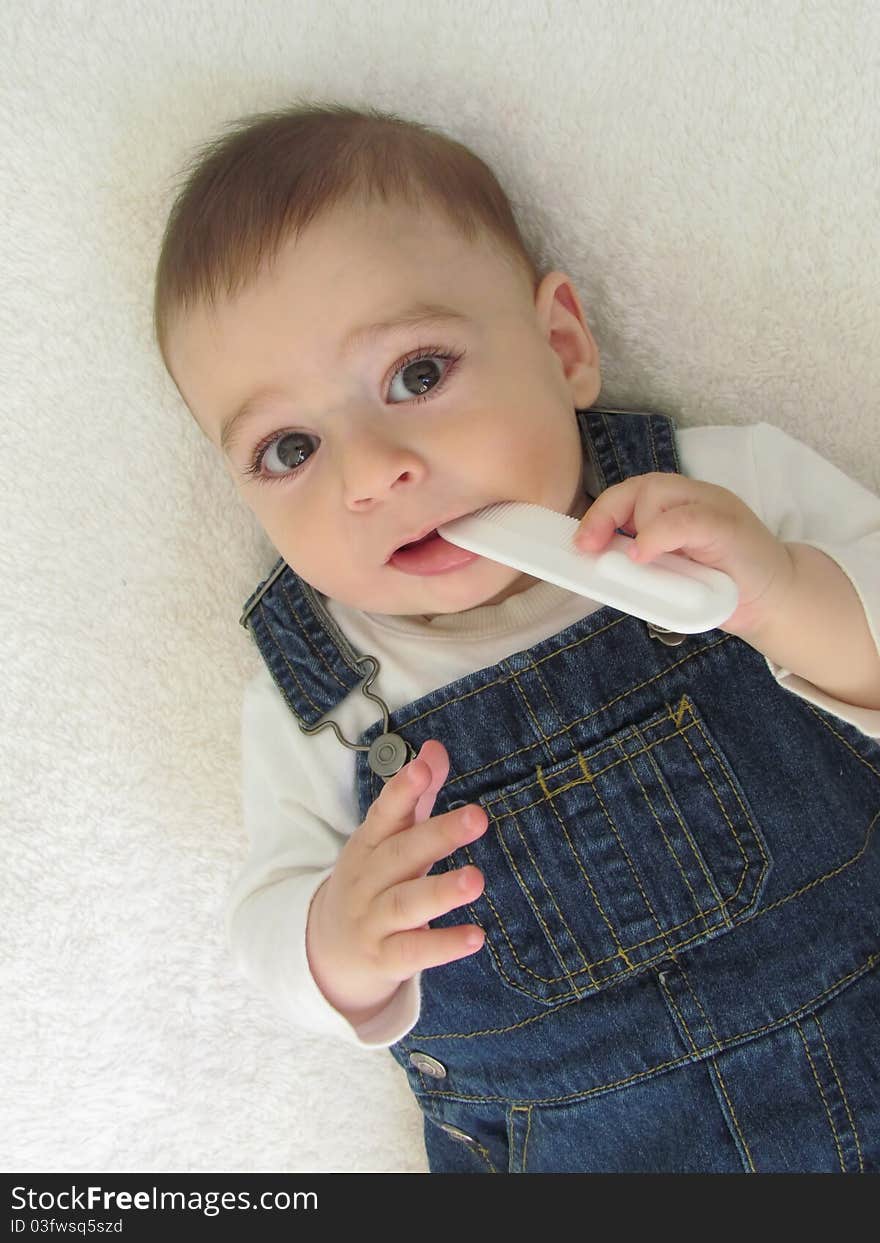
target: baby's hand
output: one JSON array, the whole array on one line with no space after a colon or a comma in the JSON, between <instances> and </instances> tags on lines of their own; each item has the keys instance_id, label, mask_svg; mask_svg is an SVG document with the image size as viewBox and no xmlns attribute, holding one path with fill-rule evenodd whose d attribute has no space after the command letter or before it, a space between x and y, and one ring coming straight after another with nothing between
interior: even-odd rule
<instances>
[{"instance_id":1,"label":"baby's hand","mask_svg":"<svg viewBox=\"0 0 880 1243\"><path fill-rule=\"evenodd\" d=\"M790 589L796 570L787 545L776 538L747 505L728 489L673 473L656 472L634 476L602 492L584 516L574 538L575 546L598 555L618 528L637 535L628 551L633 560L643 565L664 552L680 552L695 561L727 573L739 587L739 605L719 629L745 638L757 631Z\"/></svg>"},{"instance_id":2,"label":"baby's hand","mask_svg":"<svg viewBox=\"0 0 880 1243\"><path fill-rule=\"evenodd\" d=\"M489 824L485 811L474 803L428 820L438 791L448 775L449 757L439 740L425 742L418 756L386 783L361 824L343 848L333 872L317 891L310 908L307 930L307 953L313 976L329 1003L356 1026L384 1008L401 983L423 969L443 964L474 953L484 942L483 930L471 924L431 930L428 921L478 897L485 883L481 871L472 866L427 877L434 863L482 835Z\"/></svg>"}]
</instances>

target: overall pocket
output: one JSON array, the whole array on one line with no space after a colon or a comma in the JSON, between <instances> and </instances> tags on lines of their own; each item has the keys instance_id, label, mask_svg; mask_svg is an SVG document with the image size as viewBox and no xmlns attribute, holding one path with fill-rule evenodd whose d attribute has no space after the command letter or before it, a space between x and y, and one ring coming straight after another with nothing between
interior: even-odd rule
<instances>
[{"instance_id":1,"label":"overall pocket","mask_svg":"<svg viewBox=\"0 0 880 1243\"><path fill-rule=\"evenodd\" d=\"M473 862L485 875L485 892L467 908L471 918L486 930L486 948L501 978L512 988L547 1004L588 995L652 965L671 952L698 945L732 928L736 919L756 905L771 864L766 843L729 764L691 699L685 695L679 703L580 751L575 737L571 756L551 766L537 765L527 777L484 795L480 800L490 820L484 836L450 855L452 868Z\"/></svg>"}]
</instances>

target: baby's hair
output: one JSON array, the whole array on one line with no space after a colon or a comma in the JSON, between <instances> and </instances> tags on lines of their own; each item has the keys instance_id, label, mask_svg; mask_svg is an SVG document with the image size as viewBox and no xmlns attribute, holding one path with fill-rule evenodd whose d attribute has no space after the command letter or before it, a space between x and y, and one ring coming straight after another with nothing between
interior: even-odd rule
<instances>
[{"instance_id":1,"label":"baby's hair","mask_svg":"<svg viewBox=\"0 0 880 1243\"><path fill-rule=\"evenodd\" d=\"M466 146L431 127L370 108L362 110L339 104L316 105L298 102L290 107L238 119L226 132L200 148L183 171L186 179L169 212L157 264L153 311L154 334L163 360L170 373L166 351L169 327L176 314L202 302L213 306L221 289L231 298L251 281L266 264L270 264L289 237L298 234L320 213L343 201L401 200L417 208L427 202L442 209L452 224L469 243L477 240L481 232L497 243L502 255L526 274L534 291L538 282L538 266L521 235L510 202L492 170Z\"/></svg>"}]
</instances>

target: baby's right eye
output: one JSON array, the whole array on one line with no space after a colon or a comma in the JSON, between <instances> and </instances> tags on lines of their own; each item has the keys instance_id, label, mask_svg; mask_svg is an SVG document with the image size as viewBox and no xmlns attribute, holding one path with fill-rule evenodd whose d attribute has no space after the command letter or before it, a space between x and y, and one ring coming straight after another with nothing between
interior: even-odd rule
<instances>
[{"instance_id":1,"label":"baby's right eye","mask_svg":"<svg viewBox=\"0 0 880 1243\"><path fill-rule=\"evenodd\" d=\"M254 476L259 482L269 482L292 477L315 450L308 450L308 442L313 441L316 449L319 442L316 437L300 432L286 432L269 438L257 446L251 465L245 473ZM263 465L273 454L277 455L280 466L279 470L270 460L266 474L262 470Z\"/></svg>"}]
</instances>

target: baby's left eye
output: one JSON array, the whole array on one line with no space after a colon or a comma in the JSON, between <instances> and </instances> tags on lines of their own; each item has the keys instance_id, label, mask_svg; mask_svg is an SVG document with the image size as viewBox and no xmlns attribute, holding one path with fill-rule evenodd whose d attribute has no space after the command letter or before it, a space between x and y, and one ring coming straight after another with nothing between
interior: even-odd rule
<instances>
[{"instance_id":1,"label":"baby's left eye","mask_svg":"<svg viewBox=\"0 0 880 1243\"><path fill-rule=\"evenodd\" d=\"M442 385L461 356L437 351L421 353L416 357L403 362L396 370L389 387L389 400L397 399L403 401L419 398ZM446 367L439 367L439 362L445 363Z\"/></svg>"}]
</instances>

